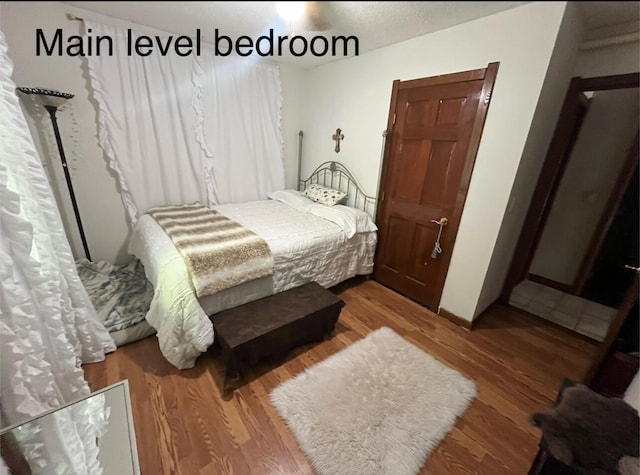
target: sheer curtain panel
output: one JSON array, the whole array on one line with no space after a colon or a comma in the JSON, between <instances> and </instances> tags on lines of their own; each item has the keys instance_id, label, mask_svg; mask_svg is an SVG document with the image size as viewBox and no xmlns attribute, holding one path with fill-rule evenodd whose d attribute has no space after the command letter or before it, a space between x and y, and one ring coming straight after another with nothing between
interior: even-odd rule
<instances>
[{"instance_id":1,"label":"sheer curtain panel","mask_svg":"<svg viewBox=\"0 0 640 475\"><path fill-rule=\"evenodd\" d=\"M256 61L250 58L216 58L213 51L205 50L197 59L194 80L202 102L198 131L199 141L208 158L207 165L207 183L212 190L216 203L242 202L266 199L269 192L284 189L283 140L281 125L281 114L282 102L280 72L276 65Z\"/></svg>"},{"instance_id":2,"label":"sheer curtain panel","mask_svg":"<svg viewBox=\"0 0 640 475\"><path fill-rule=\"evenodd\" d=\"M132 224L151 207L209 201L204 178L205 172L203 152L195 139L196 127L195 105L198 100L192 79L193 58L169 53L165 57L158 53L147 56L129 55L127 51L127 30L111 26L85 21L85 30L91 29L91 36L102 35L113 39L113 55L91 55L87 57L93 94L98 104L98 130L99 142L119 180L123 202ZM133 41L140 36L132 31Z\"/></svg>"},{"instance_id":3,"label":"sheer curtain panel","mask_svg":"<svg viewBox=\"0 0 640 475\"><path fill-rule=\"evenodd\" d=\"M96 55L87 57L93 94L99 106L99 142L119 180L124 204L133 223L152 206L189 204L197 201L212 204L266 199L268 193L284 187L283 145L281 126L282 95L279 70L277 66L249 58L216 58L212 50L203 47L200 55L181 57L170 50L164 57L156 50L148 56L129 55L127 50L128 36L134 41L142 34L115 27L85 21L85 30L91 29L91 36L102 35L113 39L114 56Z\"/></svg>"}]
</instances>

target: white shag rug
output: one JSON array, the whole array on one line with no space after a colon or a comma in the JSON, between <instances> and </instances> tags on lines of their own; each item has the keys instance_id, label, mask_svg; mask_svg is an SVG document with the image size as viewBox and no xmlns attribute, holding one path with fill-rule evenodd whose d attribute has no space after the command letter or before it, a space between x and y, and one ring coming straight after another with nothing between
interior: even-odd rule
<instances>
[{"instance_id":1,"label":"white shag rug","mask_svg":"<svg viewBox=\"0 0 640 475\"><path fill-rule=\"evenodd\" d=\"M428 456L453 427L457 419L468 407L477 394L475 384L454 370L444 365L388 328L383 327L341 351L320 362L299 375L275 388L270 395L271 401L292 431L317 472L322 475L339 474L413 475L418 473Z\"/></svg>"}]
</instances>

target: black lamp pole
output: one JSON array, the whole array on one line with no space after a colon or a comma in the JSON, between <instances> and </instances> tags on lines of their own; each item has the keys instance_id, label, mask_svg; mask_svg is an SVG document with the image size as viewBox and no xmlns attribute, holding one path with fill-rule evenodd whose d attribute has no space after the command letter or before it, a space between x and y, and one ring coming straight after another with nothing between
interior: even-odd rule
<instances>
[{"instance_id":1,"label":"black lamp pole","mask_svg":"<svg viewBox=\"0 0 640 475\"><path fill-rule=\"evenodd\" d=\"M69 99L74 98L73 94L46 89L25 87L18 87L17 90L25 94L33 94L49 113L51 119L60 156L73 208L86 258L91 262L91 258L83 227L79 211L63 147L56 116L57 108Z\"/></svg>"},{"instance_id":2,"label":"black lamp pole","mask_svg":"<svg viewBox=\"0 0 640 475\"><path fill-rule=\"evenodd\" d=\"M70 196L72 202L73 208L86 258L91 262L91 258L82 223L69 171L62 143L56 116L57 108L56 106L44 106L49 113L52 123L59 152Z\"/></svg>"}]
</instances>

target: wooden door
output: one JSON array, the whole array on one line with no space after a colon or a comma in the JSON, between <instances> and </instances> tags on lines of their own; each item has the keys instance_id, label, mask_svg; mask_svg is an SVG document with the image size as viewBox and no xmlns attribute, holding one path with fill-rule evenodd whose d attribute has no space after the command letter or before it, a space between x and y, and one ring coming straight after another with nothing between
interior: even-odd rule
<instances>
[{"instance_id":1,"label":"wooden door","mask_svg":"<svg viewBox=\"0 0 640 475\"><path fill-rule=\"evenodd\" d=\"M436 311L440 300L487 110L499 63L490 63L487 68L429 78L393 83L392 95L388 126L389 133L383 163L377 221L379 229L379 242L376 257L374 275L375 279ZM440 222L444 217L448 221L442 230L440 241L441 253L433 253L440 228L436 221Z\"/></svg>"},{"instance_id":2,"label":"wooden door","mask_svg":"<svg viewBox=\"0 0 640 475\"><path fill-rule=\"evenodd\" d=\"M637 132L628 151L626 163L624 164L595 231L574 285L575 294L610 307L618 308L626 291L632 283L634 277L630 269L640 267L640 179L638 174L640 165L639 142L639 135Z\"/></svg>"}]
</instances>

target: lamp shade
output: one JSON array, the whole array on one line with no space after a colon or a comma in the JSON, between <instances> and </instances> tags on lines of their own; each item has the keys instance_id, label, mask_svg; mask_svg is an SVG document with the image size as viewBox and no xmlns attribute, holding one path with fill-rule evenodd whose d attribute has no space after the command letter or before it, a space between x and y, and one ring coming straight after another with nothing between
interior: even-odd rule
<instances>
[{"instance_id":1,"label":"lamp shade","mask_svg":"<svg viewBox=\"0 0 640 475\"><path fill-rule=\"evenodd\" d=\"M25 94L34 95L37 101L44 106L60 107L62 105L69 99L74 98L73 94L42 88L18 87L17 90Z\"/></svg>"}]
</instances>

